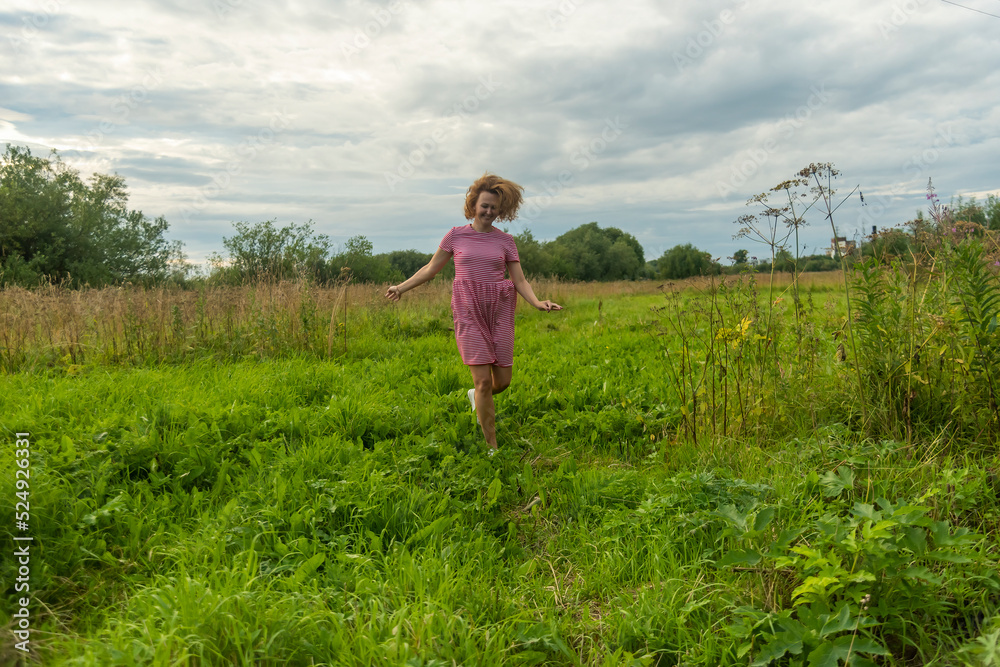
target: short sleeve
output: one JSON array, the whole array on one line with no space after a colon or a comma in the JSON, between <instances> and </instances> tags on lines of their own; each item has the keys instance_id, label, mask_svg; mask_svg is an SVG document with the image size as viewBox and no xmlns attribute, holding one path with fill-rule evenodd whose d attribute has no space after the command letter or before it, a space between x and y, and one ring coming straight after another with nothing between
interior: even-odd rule
<instances>
[{"instance_id":1,"label":"short sleeve","mask_svg":"<svg viewBox=\"0 0 1000 667\"><path fill-rule=\"evenodd\" d=\"M443 238L439 245L439 247L447 252L454 254L454 239L455 227L449 230Z\"/></svg>"},{"instance_id":2,"label":"short sleeve","mask_svg":"<svg viewBox=\"0 0 1000 667\"><path fill-rule=\"evenodd\" d=\"M519 257L515 242L512 236L508 236L505 246L505 262L519 262Z\"/></svg>"}]
</instances>

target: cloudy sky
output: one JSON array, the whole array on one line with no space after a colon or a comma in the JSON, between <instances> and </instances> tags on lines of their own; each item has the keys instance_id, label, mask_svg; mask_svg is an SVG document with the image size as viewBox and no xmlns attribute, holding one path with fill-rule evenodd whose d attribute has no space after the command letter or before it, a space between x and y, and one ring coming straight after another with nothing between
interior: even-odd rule
<instances>
[{"instance_id":1,"label":"cloudy sky","mask_svg":"<svg viewBox=\"0 0 1000 667\"><path fill-rule=\"evenodd\" d=\"M37 156L54 149L81 172L117 173L126 178L132 208L167 219L193 261L220 250L233 221L308 222L336 244L364 234L379 252L411 248L431 253L448 228L465 223L461 211L466 187L486 170L520 182L526 189L526 206L510 230L549 240L587 221L620 228L639 238L650 260L676 244L691 243L724 259L740 246L765 256L765 248L732 238L748 198L786 180L811 162L832 162L843 172L836 183L843 195L859 185L868 206L855 195L837 211L836 222L846 236L905 222L924 206L928 177L943 199L1000 192L1000 0L927 0L794 2L790 0L638 0L618 4L599 0L406 0L265 2L261 0L12 1L0 13L0 142L29 146ZM803 238L808 253L829 246L830 224L814 216Z\"/></svg>"}]
</instances>

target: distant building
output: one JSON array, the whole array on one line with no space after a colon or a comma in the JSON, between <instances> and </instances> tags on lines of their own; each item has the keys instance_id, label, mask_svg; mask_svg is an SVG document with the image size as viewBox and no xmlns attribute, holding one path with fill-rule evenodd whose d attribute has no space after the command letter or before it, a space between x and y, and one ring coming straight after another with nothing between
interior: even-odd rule
<instances>
[{"instance_id":1,"label":"distant building","mask_svg":"<svg viewBox=\"0 0 1000 667\"><path fill-rule=\"evenodd\" d=\"M845 237L837 237L831 239L831 247L827 249L827 256L832 258L837 256L838 253L843 256L851 256L856 250L856 242L853 240L849 240Z\"/></svg>"}]
</instances>

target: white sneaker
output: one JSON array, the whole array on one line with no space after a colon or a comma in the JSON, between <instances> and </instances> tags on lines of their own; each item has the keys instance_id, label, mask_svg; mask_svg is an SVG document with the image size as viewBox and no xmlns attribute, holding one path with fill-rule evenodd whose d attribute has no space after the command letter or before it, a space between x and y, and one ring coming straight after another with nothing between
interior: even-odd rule
<instances>
[{"instance_id":1,"label":"white sneaker","mask_svg":"<svg viewBox=\"0 0 1000 667\"><path fill-rule=\"evenodd\" d=\"M473 411L477 410L476 409L475 402L475 388L469 390L467 395Z\"/></svg>"}]
</instances>

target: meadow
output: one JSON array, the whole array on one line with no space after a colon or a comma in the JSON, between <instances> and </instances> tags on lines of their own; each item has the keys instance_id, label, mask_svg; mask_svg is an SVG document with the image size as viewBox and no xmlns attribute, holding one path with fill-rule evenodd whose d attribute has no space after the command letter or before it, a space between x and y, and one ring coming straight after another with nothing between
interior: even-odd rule
<instances>
[{"instance_id":1,"label":"meadow","mask_svg":"<svg viewBox=\"0 0 1000 667\"><path fill-rule=\"evenodd\" d=\"M16 563L4 555L0 662L53 665L839 665L1000 665L999 489L996 410L990 370L995 316L990 275L956 262L944 282L903 265L861 267L854 275L851 317L841 275L737 276L675 283L535 283L535 293L565 305L561 313L541 313L519 304L513 385L497 398L499 455L490 459L465 395L472 382L452 339L448 283L438 280L389 305L375 286L316 287L304 282L186 291L152 288L3 290L0 294L3 433L0 522L8 546L15 522L14 432L31 432L31 655L15 649ZM975 318L959 308L954 287L979 277L983 291Z\"/></svg>"}]
</instances>

